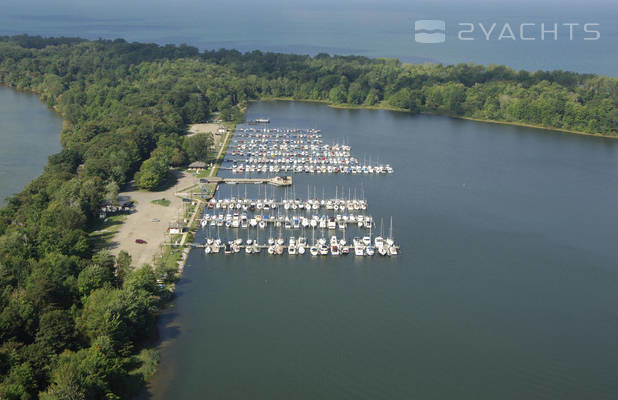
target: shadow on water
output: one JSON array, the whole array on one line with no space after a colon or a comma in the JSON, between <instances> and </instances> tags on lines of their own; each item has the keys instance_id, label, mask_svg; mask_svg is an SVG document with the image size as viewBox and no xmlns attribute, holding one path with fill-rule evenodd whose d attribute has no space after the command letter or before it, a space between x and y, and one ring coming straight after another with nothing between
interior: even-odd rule
<instances>
[{"instance_id":1,"label":"shadow on water","mask_svg":"<svg viewBox=\"0 0 618 400\"><path fill-rule=\"evenodd\" d=\"M158 337L157 348L163 344L175 339L179 336L181 331L179 326L176 324L176 319L179 315L175 312L166 312L161 315L159 319L158 333Z\"/></svg>"},{"instance_id":2,"label":"shadow on water","mask_svg":"<svg viewBox=\"0 0 618 400\"><path fill-rule=\"evenodd\" d=\"M179 315L174 309L174 304L179 296L175 294L174 299L167 306L160 315L157 322L157 339L154 346L160 354L166 350L181 334L181 327L178 320ZM160 364L154 376L147 382L142 382L141 385L142 389L137 397L138 400L145 400L153 398L152 385L156 383L164 382L168 380L167 376L159 377L162 373L163 365Z\"/></svg>"}]
</instances>

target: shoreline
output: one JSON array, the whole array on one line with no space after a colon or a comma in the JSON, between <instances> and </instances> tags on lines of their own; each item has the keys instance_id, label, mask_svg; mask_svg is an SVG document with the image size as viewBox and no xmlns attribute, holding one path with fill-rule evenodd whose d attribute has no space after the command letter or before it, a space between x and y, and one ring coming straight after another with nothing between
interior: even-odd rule
<instances>
[{"instance_id":1,"label":"shoreline","mask_svg":"<svg viewBox=\"0 0 618 400\"><path fill-rule=\"evenodd\" d=\"M178 268L176 272L178 279L181 279L190 252L192 247L186 245L187 241L193 240L193 236L199 228L197 225L198 220L197 216L204 211L205 204L215 194L218 188L215 187L210 198L198 199L194 211L188 215L185 213L184 217L189 219L187 226L187 231L182 234L182 238L179 246L182 250L182 255L178 263ZM220 166L224 159L224 157L232 137L235 130L235 123L229 128L230 132L226 133L222 145L217 154L213 162L213 165L208 176L212 177L217 175ZM193 199L194 192L190 189L189 193L175 192L175 197L182 197L181 194L188 194L191 199ZM173 298L175 290L176 283L174 283L170 290ZM177 183L173 188L177 186L182 186ZM191 239L189 239L189 235L191 235Z\"/></svg>"},{"instance_id":2,"label":"shoreline","mask_svg":"<svg viewBox=\"0 0 618 400\"><path fill-rule=\"evenodd\" d=\"M504 125L518 126L523 127L532 128L555 132L560 133L567 133L577 135L588 136L600 138L614 139L618 139L618 135L606 135L598 133L591 133L585 132L545 126L521 122L516 122L493 120L470 117L462 116L448 116L452 118L474 121L477 122L490 123ZM443 115L441 114L434 114L437 115Z\"/></svg>"},{"instance_id":3,"label":"shoreline","mask_svg":"<svg viewBox=\"0 0 618 400\"><path fill-rule=\"evenodd\" d=\"M614 139L618 139L618 135L613 135L597 133L593 133L546 126L536 124L521 122L493 120L465 116L461 116L437 113L426 112L422 112L418 115L434 115L444 117L487 123L516 126L539 129L549 131L602 138ZM334 104L327 100L305 99L297 99L290 97L265 97L254 100L249 100L249 102L268 101L283 101L315 103L320 103L325 104L329 107L339 109L347 109L352 110L356 109L365 110L383 110L388 111L409 113L409 110L392 106L382 104L372 105L336 104Z\"/></svg>"}]
</instances>

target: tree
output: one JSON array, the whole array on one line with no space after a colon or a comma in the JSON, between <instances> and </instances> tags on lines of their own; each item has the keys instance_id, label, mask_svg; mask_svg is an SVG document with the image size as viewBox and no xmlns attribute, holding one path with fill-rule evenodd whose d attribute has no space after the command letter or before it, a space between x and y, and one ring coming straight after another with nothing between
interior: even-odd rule
<instances>
[{"instance_id":1,"label":"tree","mask_svg":"<svg viewBox=\"0 0 618 400\"><path fill-rule=\"evenodd\" d=\"M196 134L191 136L185 137L183 144L184 150L188 156L189 162L198 161L206 161L208 156L209 150L213 143L212 135L208 134Z\"/></svg>"},{"instance_id":2,"label":"tree","mask_svg":"<svg viewBox=\"0 0 618 400\"><path fill-rule=\"evenodd\" d=\"M36 342L56 353L58 353L67 348L71 348L75 346L75 328L73 318L69 312L65 310L52 310L42 315L40 319L39 326L36 336Z\"/></svg>"},{"instance_id":3,"label":"tree","mask_svg":"<svg viewBox=\"0 0 618 400\"><path fill-rule=\"evenodd\" d=\"M338 85L330 90L329 93L329 99L332 103L339 104L344 103L347 99L347 92L345 86L341 85Z\"/></svg>"},{"instance_id":4,"label":"tree","mask_svg":"<svg viewBox=\"0 0 618 400\"><path fill-rule=\"evenodd\" d=\"M34 335L36 328L37 318L35 306L26 298L24 290L14 290L7 305L0 314L0 342L4 342L11 339L21 342L29 342Z\"/></svg>"},{"instance_id":5,"label":"tree","mask_svg":"<svg viewBox=\"0 0 618 400\"><path fill-rule=\"evenodd\" d=\"M79 275L77 281L79 293L84 298L88 297L92 291L108 286L111 286L114 281L113 270L109 269L108 267L97 264L91 264L85 268Z\"/></svg>"},{"instance_id":6,"label":"tree","mask_svg":"<svg viewBox=\"0 0 618 400\"><path fill-rule=\"evenodd\" d=\"M155 311L151 293L138 288L134 288L129 285L126 289L114 289L104 288L93 291L85 302L83 311L77 322L77 326L80 331L93 342L100 335L108 336L115 349L119 350L151 337L154 333L155 323Z\"/></svg>"},{"instance_id":7,"label":"tree","mask_svg":"<svg viewBox=\"0 0 618 400\"><path fill-rule=\"evenodd\" d=\"M358 105L362 104L364 100L366 95L363 91L360 83L356 82L353 82L348 89L348 95L347 102L351 104L355 104Z\"/></svg>"},{"instance_id":8,"label":"tree","mask_svg":"<svg viewBox=\"0 0 618 400\"><path fill-rule=\"evenodd\" d=\"M174 148L170 157L170 165L177 167L182 166L187 164L188 158L184 150L179 148Z\"/></svg>"},{"instance_id":9,"label":"tree","mask_svg":"<svg viewBox=\"0 0 618 400\"><path fill-rule=\"evenodd\" d=\"M164 183L168 173L168 168L164 160L160 158L150 158L143 163L139 171L136 175L136 181L138 186L142 189L149 190L151 191L160 188Z\"/></svg>"},{"instance_id":10,"label":"tree","mask_svg":"<svg viewBox=\"0 0 618 400\"><path fill-rule=\"evenodd\" d=\"M364 104L369 105L371 106L376 104L380 101L378 89L377 91L375 88L372 88L367 95L365 99Z\"/></svg>"},{"instance_id":11,"label":"tree","mask_svg":"<svg viewBox=\"0 0 618 400\"><path fill-rule=\"evenodd\" d=\"M36 381L30 364L26 362L17 365L12 368L7 378L0 386L0 396L2 399L13 400L27 400L34 399L36 394Z\"/></svg>"},{"instance_id":12,"label":"tree","mask_svg":"<svg viewBox=\"0 0 618 400\"><path fill-rule=\"evenodd\" d=\"M124 289L131 290L143 290L151 294L156 294L158 291L155 273L150 265L144 264L143 266L137 269L130 274L127 279L124 283Z\"/></svg>"},{"instance_id":13,"label":"tree","mask_svg":"<svg viewBox=\"0 0 618 400\"><path fill-rule=\"evenodd\" d=\"M112 345L111 340L105 336L99 336L93 343L91 347L74 352L67 351L60 356L57 365L52 374L51 384L46 392L40 395L40 400L106 400L119 399L121 394L125 394L130 390L127 386L127 381L124 377L127 373L127 362L119 356Z\"/></svg>"},{"instance_id":14,"label":"tree","mask_svg":"<svg viewBox=\"0 0 618 400\"><path fill-rule=\"evenodd\" d=\"M105 190L105 198L106 202L112 205L117 206L118 204L119 186L114 180L112 180L106 185Z\"/></svg>"},{"instance_id":15,"label":"tree","mask_svg":"<svg viewBox=\"0 0 618 400\"><path fill-rule=\"evenodd\" d=\"M116 258L116 277L119 284L121 286L129 275L131 271L132 258L129 253L122 249Z\"/></svg>"}]
</instances>

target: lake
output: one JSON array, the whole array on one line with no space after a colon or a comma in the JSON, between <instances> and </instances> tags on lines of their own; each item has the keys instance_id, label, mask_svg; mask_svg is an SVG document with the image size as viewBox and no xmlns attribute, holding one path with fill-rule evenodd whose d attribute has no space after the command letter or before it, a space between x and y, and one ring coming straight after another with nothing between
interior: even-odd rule
<instances>
[{"instance_id":1,"label":"lake","mask_svg":"<svg viewBox=\"0 0 618 400\"><path fill-rule=\"evenodd\" d=\"M294 175L295 197L306 198L307 190L332 197L337 193L363 192L376 221L394 219L394 235L401 246L400 256L388 258L329 257L248 255L212 256L192 250L174 302L161 318L161 366L150 390L152 399L332 399L611 399L618 393L618 267L615 241L618 218L614 205L618 196L618 141L519 127L385 111L333 109L321 104L285 102L252 102L246 118L270 117L272 127L321 128L326 141L350 143L354 155L392 164L396 173L386 176ZM220 196L244 195L245 186L221 186ZM256 184L246 188L251 196L258 196ZM284 189L276 189L276 196L284 196Z\"/></svg>"},{"instance_id":2,"label":"lake","mask_svg":"<svg viewBox=\"0 0 618 400\"><path fill-rule=\"evenodd\" d=\"M187 44L203 49L234 48L243 51L256 50L308 54L326 53L375 57L395 57L407 62L437 62L449 64L468 62L483 64L504 64L516 69L539 70L557 69L616 76L618 37L618 9L614 1L606 0L579 1L573 0L520 0L513 2L486 0L465 1L445 0L426 2L402 0L387 0L379 2L363 0L330 1L266 0L258 2L246 0L227 2L140 0L129 2L118 0L99 1L39 0L3 0L4 9L0 16L0 35L29 34L49 36L77 36L93 40L123 38L129 41ZM443 20L446 24L446 42L437 44L416 43L414 36L415 20ZM458 39L459 23L474 23L473 41ZM587 28L600 30L600 40L583 40L596 36L584 33L583 25L589 23L601 24ZM543 41L540 32L543 23L549 32L555 23L559 25L557 41L550 33ZM516 38L498 40L499 34L507 23ZM525 36L536 40L521 40L520 24L536 24L525 28ZM565 23L577 23L572 41ZM495 22L490 39L486 40L479 23L488 31Z\"/></svg>"},{"instance_id":3,"label":"lake","mask_svg":"<svg viewBox=\"0 0 618 400\"><path fill-rule=\"evenodd\" d=\"M61 150L60 133L62 126L62 120L54 111L49 109L42 103L37 95L21 92L5 87L0 87L0 141L2 145L0 149L0 206L5 204L6 197L18 192L28 183L41 174L48 160L48 156Z\"/></svg>"}]
</instances>

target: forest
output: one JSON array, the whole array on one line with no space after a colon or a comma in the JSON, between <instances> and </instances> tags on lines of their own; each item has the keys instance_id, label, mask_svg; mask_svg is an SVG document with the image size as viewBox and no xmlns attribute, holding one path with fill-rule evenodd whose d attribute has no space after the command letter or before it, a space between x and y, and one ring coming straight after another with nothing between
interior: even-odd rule
<instances>
[{"instance_id":1,"label":"forest","mask_svg":"<svg viewBox=\"0 0 618 400\"><path fill-rule=\"evenodd\" d=\"M153 267L132 265L131 256L122 252L117 258L95 246L89 234L96 222L101 204L134 178L143 190L158 188L170 169L206 158L207 138L184 137L189 124L217 118L227 121L242 121L247 101L278 98L319 101L337 105L391 108L411 113L430 113L536 125L610 136L618 136L618 78L559 71L516 71L504 66L404 64L397 60L321 54L313 56L225 50L201 52L192 46L131 43L119 39L90 41L74 38L45 38L24 35L0 38L0 84L38 94L43 102L64 116L60 153L50 156L42 175L7 200L7 205L0 210L0 399L115 399L136 397L148 376L157 314L164 301Z\"/></svg>"}]
</instances>

